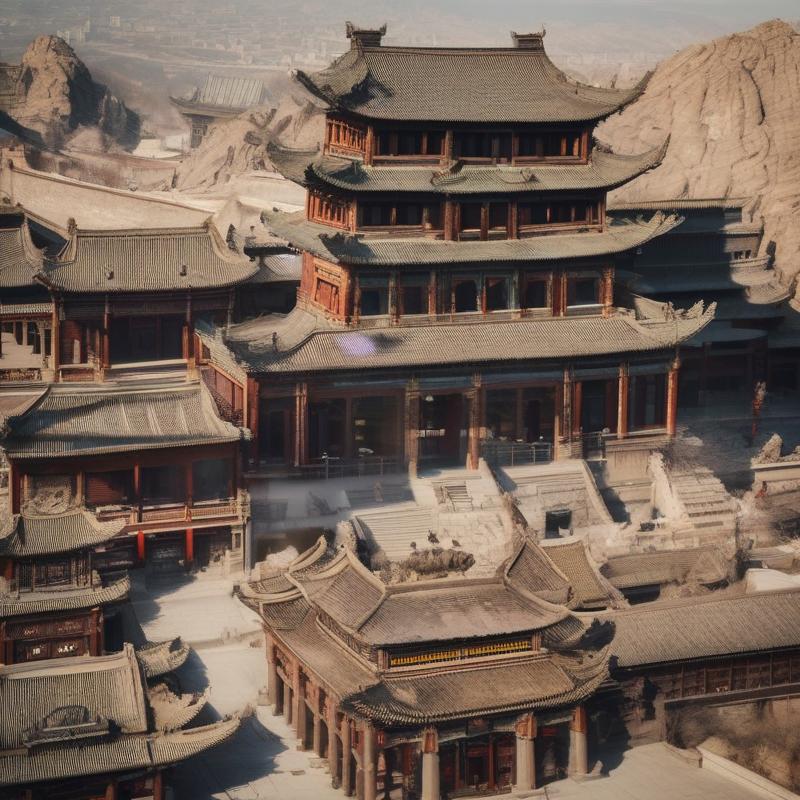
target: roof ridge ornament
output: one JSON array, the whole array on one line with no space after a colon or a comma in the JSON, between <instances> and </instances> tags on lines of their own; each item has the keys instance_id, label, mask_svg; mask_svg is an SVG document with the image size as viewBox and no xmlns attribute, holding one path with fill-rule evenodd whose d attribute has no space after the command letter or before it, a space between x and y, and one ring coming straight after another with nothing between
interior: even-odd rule
<instances>
[{"instance_id":1,"label":"roof ridge ornament","mask_svg":"<svg viewBox=\"0 0 800 800\"><path fill-rule=\"evenodd\" d=\"M345 28L347 38L351 40L351 49L361 49L367 47L380 47L382 38L386 34L387 28L386 22L378 28L367 28L358 26L347 20Z\"/></svg>"},{"instance_id":2,"label":"roof ridge ornament","mask_svg":"<svg viewBox=\"0 0 800 800\"><path fill-rule=\"evenodd\" d=\"M546 34L546 29L544 24L540 32L520 33L513 31L510 32L514 48L533 51L544 52L544 38Z\"/></svg>"}]
</instances>

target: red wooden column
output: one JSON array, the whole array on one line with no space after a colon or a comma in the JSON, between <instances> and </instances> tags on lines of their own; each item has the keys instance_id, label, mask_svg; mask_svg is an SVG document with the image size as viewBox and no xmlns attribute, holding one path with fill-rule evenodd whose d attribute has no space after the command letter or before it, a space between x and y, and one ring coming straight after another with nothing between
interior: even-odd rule
<instances>
[{"instance_id":1,"label":"red wooden column","mask_svg":"<svg viewBox=\"0 0 800 800\"><path fill-rule=\"evenodd\" d=\"M483 423L483 394L481 374L476 372L473 376L473 389L467 394L470 403L469 416L468 446L469 454L469 468L474 470L478 469L480 457L481 430Z\"/></svg>"},{"instance_id":2,"label":"red wooden column","mask_svg":"<svg viewBox=\"0 0 800 800\"><path fill-rule=\"evenodd\" d=\"M628 435L628 407L630 383L629 368L627 362L620 365L618 381L618 406L617 429L617 438L622 439Z\"/></svg>"},{"instance_id":3,"label":"red wooden column","mask_svg":"<svg viewBox=\"0 0 800 800\"><path fill-rule=\"evenodd\" d=\"M407 385L405 393L404 416L405 442L405 459L411 476L416 477L418 464L419 450L419 436L420 396L419 385L417 379L411 379Z\"/></svg>"},{"instance_id":4,"label":"red wooden column","mask_svg":"<svg viewBox=\"0 0 800 800\"><path fill-rule=\"evenodd\" d=\"M104 800L117 800L118 796L118 783L116 777L109 782L107 786L104 797Z\"/></svg>"},{"instance_id":5,"label":"red wooden column","mask_svg":"<svg viewBox=\"0 0 800 800\"><path fill-rule=\"evenodd\" d=\"M51 353L52 367L55 373L54 378L57 382L59 380L60 358L61 360L60 351L60 317L59 300L54 300L51 328Z\"/></svg>"},{"instance_id":6,"label":"red wooden column","mask_svg":"<svg viewBox=\"0 0 800 800\"><path fill-rule=\"evenodd\" d=\"M153 780L153 800L164 800L165 796L164 788L163 773L161 770L157 770L154 775Z\"/></svg>"},{"instance_id":7,"label":"red wooden column","mask_svg":"<svg viewBox=\"0 0 800 800\"><path fill-rule=\"evenodd\" d=\"M110 352L110 338L111 316L109 303L107 299L103 317L102 340L101 366L103 370L109 369L111 365Z\"/></svg>"},{"instance_id":8,"label":"red wooden column","mask_svg":"<svg viewBox=\"0 0 800 800\"><path fill-rule=\"evenodd\" d=\"M351 724L349 719L344 715L341 724L342 758L341 786L343 793L347 796L352 796L355 787L352 784L351 768L352 752L352 743Z\"/></svg>"},{"instance_id":9,"label":"red wooden column","mask_svg":"<svg viewBox=\"0 0 800 800\"><path fill-rule=\"evenodd\" d=\"M680 363L680 359L676 356L670 367L667 378L667 393L666 426L668 435L674 436L677 428L678 383Z\"/></svg>"},{"instance_id":10,"label":"red wooden column","mask_svg":"<svg viewBox=\"0 0 800 800\"><path fill-rule=\"evenodd\" d=\"M602 288L601 301L603 305L603 316L607 317L611 315L613 309L614 287L614 267L604 267L602 274Z\"/></svg>"},{"instance_id":11,"label":"red wooden column","mask_svg":"<svg viewBox=\"0 0 800 800\"><path fill-rule=\"evenodd\" d=\"M581 433L582 403L582 383L579 381L573 381L572 420L572 431L573 437L579 437Z\"/></svg>"},{"instance_id":12,"label":"red wooden column","mask_svg":"<svg viewBox=\"0 0 800 800\"><path fill-rule=\"evenodd\" d=\"M194 559L194 532L193 528L187 528L185 531L185 560L187 565L191 564Z\"/></svg>"},{"instance_id":13,"label":"red wooden column","mask_svg":"<svg viewBox=\"0 0 800 800\"><path fill-rule=\"evenodd\" d=\"M570 725L569 775L584 775L588 773L588 723L586 710L584 706L580 705L573 709L572 719Z\"/></svg>"},{"instance_id":14,"label":"red wooden column","mask_svg":"<svg viewBox=\"0 0 800 800\"><path fill-rule=\"evenodd\" d=\"M192 300L190 292L187 297L184 323L182 329L182 358L187 361L189 367L193 367L195 363Z\"/></svg>"},{"instance_id":15,"label":"red wooden column","mask_svg":"<svg viewBox=\"0 0 800 800\"><path fill-rule=\"evenodd\" d=\"M308 462L308 443L307 439L308 431L308 388L306 383L297 383L295 391L295 407L294 466L298 467Z\"/></svg>"},{"instance_id":16,"label":"red wooden column","mask_svg":"<svg viewBox=\"0 0 800 800\"><path fill-rule=\"evenodd\" d=\"M102 655L103 647L101 613L99 608L96 608L91 611L90 620L90 655L95 656Z\"/></svg>"},{"instance_id":17,"label":"red wooden column","mask_svg":"<svg viewBox=\"0 0 800 800\"><path fill-rule=\"evenodd\" d=\"M328 761L331 778L331 783L334 788L339 788L341 781L339 743L339 736L340 732L337 726L337 721L336 702L332 696L327 695L326 700L325 713L328 732Z\"/></svg>"},{"instance_id":18,"label":"red wooden column","mask_svg":"<svg viewBox=\"0 0 800 800\"><path fill-rule=\"evenodd\" d=\"M529 791L536 788L535 747L535 739L537 732L536 718L531 712L517 719L515 724L516 744L516 772L514 788L523 791Z\"/></svg>"},{"instance_id":19,"label":"red wooden column","mask_svg":"<svg viewBox=\"0 0 800 800\"><path fill-rule=\"evenodd\" d=\"M256 379L248 377L245 386L246 399L244 405L244 415L245 413L244 425L250 430L252 437L250 444L250 465L253 467L257 466L259 457L259 422L260 400L260 385Z\"/></svg>"},{"instance_id":20,"label":"red wooden column","mask_svg":"<svg viewBox=\"0 0 800 800\"><path fill-rule=\"evenodd\" d=\"M144 563L146 559L146 546L145 535L143 531L139 530L137 533L137 558L140 563Z\"/></svg>"}]
</instances>

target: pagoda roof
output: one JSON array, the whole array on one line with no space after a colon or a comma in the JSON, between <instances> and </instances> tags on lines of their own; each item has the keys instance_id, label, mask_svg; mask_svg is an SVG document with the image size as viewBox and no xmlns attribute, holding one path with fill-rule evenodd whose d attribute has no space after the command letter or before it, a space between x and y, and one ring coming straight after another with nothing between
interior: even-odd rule
<instances>
[{"instance_id":1,"label":"pagoda roof","mask_svg":"<svg viewBox=\"0 0 800 800\"><path fill-rule=\"evenodd\" d=\"M702 584L712 584L725 580L728 576L731 565L717 547L707 546L649 553L633 554L610 558L600 570L612 585L620 589L674 583L684 583L688 580L694 580Z\"/></svg>"},{"instance_id":2,"label":"pagoda roof","mask_svg":"<svg viewBox=\"0 0 800 800\"><path fill-rule=\"evenodd\" d=\"M333 556L318 547L311 550L312 556L291 564L281 577L287 579L289 587L265 586L257 581L246 586L245 596L259 602L262 615L275 629L292 629L310 608L319 609L358 639L372 646L393 646L487 637L550 629L564 623L570 628L573 618L568 609L548 602L532 594L517 591L514 583L503 578L440 580L387 586L361 564L351 550L343 550Z\"/></svg>"},{"instance_id":3,"label":"pagoda roof","mask_svg":"<svg viewBox=\"0 0 800 800\"><path fill-rule=\"evenodd\" d=\"M489 713L506 713L524 710L536 710L572 705L591 695L608 678L608 662L607 649L572 657L559 654L549 654L523 658L513 662L458 665L448 669L409 675L384 675L379 683L344 698L342 707L361 717L392 725L418 725L479 716Z\"/></svg>"},{"instance_id":4,"label":"pagoda roof","mask_svg":"<svg viewBox=\"0 0 800 800\"><path fill-rule=\"evenodd\" d=\"M542 548L547 557L568 577L571 590L570 606L574 608L593 608L617 605L622 599L621 595L601 573L598 567L593 561L583 540L577 539L566 542L544 542Z\"/></svg>"},{"instance_id":5,"label":"pagoda roof","mask_svg":"<svg viewBox=\"0 0 800 800\"><path fill-rule=\"evenodd\" d=\"M303 211L291 213L265 212L266 223L275 234L288 242L290 246L330 261L361 266L390 267L413 267L423 265L494 263L545 262L613 255L637 248L649 241L668 232L680 224L682 218L657 212L648 220L611 220L602 232L586 230L577 232L534 236L517 239L454 242L422 236L414 237L352 234L339 232L329 226L307 220Z\"/></svg>"},{"instance_id":6,"label":"pagoda roof","mask_svg":"<svg viewBox=\"0 0 800 800\"><path fill-rule=\"evenodd\" d=\"M113 389L84 385L51 386L31 409L10 422L11 429L4 445L9 458L56 458L70 456L123 452L133 449L157 449L239 441L243 435L242 430L219 418L213 400L202 382L180 386L169 385L130 389L118 387Z\"/></svg>"},{"instance_id":7,"label":"pagoda roof","mask_svg":"<svg viewBox=\"0 0 800 800\"><path fill-rule=\"evenodd\" d=\"M286 315L270 315L232 329L226 341L227 350L251 373L326 372L336 370L376 369L557 359L625 353L641 353L667 350L696 335L714 318L714 304L705 310L699 304L689 311L648 319L637 319L633 313L618 309L612 316L525 317L517 319L493 319L489 316L476 321L409 324L378 328L348 329L336 328L317 316L298 308ZM222 345L211 337L218 349Z\"/></svg>"},{"instance_id":8,"label":"pagoda roof","mask_svg":"<svg viewBox=\"0 0 800 800\"><path fill-rule=\"evenodd\" d=\"M637 99L649 81L649 73L634 88L622 90L595 87L570 80L546 55L541 34L533 47L495 48L436 48L365 46L361 43L340 56L326 69L312 73L301 71L295 73L299 82L331 108L378 120L483 123L546 123L589 122L607 117Z\"/></svg>"},{"instance_id":9,"label":"pagoda roof","mask_svg":"<svg viewBox=\"0 0 800 800\"><path fill-rule=\"evenodd\" d=\"M53 287L68 292L94 292L103 293L140 292L228 287L243 282L257 273L257 266L246 257L228 248L212 223L195 227L166 229L98 230L75 230L58 256L47 264L46 282Z\"/></svg>"},{"instance_id":10,"label":"pagoda roof","mask_svg":"<svg viewBox=\"0 0 800 800\"><path fill-rule=\"evenodd\" d=\"M43 270L44 255L32 242L26 214L21 208L12 206L0 206L0 289L22 288L34 285L36 276Z\"/></svg>"},{"instance_id":11,"label":"pagoda roof","mask_svg":"<svg viewBox=\"0 0 800 800\"><path fill-rule=\"evenodd\" d=\"M668 143L667 139L664 144L640 155L620 155L595 147L587 164L534 164L522 166L476 165L455 162L447 167L401 166L366 166L360 161L332 155L321 155L316 151L298 151L271 146L269 152L271 161L284 176L296 183L306 186L319 186L357 193L432 193L444 195L514 194L615 188L659 165L664 157Z\"/></svg>"},{"instance_id":12,"label":"pagoda roof","mask_svg":"<svg viewBox=\"0 0 800 800\"><path fill-rule=\"evenodd\" d=\"M65 590L28 592L9 595L0 595L0 617L14 617L40 614L50 612L71 611L92 608L124 600L130 591L130 581L127 576L104 586L89 586L84 588Z\"/></svg>"},{"instance_id":13,"label":"pagoda roof","mask_svg":"<svg viewBox=\"0 0 800 800\"><path fill-rule=\"evenodd\" d=\"M34 515L26 513L11 516L4 527L0 523L0 555L17 558L68 552L92 547L106 542L121 532L125 525L124 520L100 522L94 515L83 509L74 509L64 514L56 515Z\"/></svg>"},{"instance_id":14,"label":"pagoda roof","mask_svg":"<svg viewBox=\"0 0 800 800\"><path fill-rule=\"evenodd\" d=\"M267 92L261 79L213 74L208 74L202 87L196 88L191 97L170 97L171 101L180 109L188 113L231 116L241 113L249 108L267 102Z\"/></svg>"},{"instance_id":15,"label":"pagoda roof","mask_svg":"<svg viewBox=\"0 0 800 800\"><path fill-rule=\"evenodd\" d=\"M72 657L0 667L0 702L4 710L0 726L0 786L20 785L83 776L151 768L176 763L224 741L236 731L240 720L232 719L188 730L163 730L151 723L150 693L145 686L132 646L127 643L121 652L101 657Z\"/></svg>"},{"instance_id":16,"label":"pagoda roof","mask_svg":"<svg viewBox=\"0 0 800 800\"><path fill-rule=\"evenodd\" d=\"M643 665L682 661L726 655L744 654L800 646L800 590L796 589L742 595L739 587L704 596L638 605L612 615L616 631L611 647L612 655L617 656L619 666L629 668Z\"/></svg>"},{"instance_id":17,"label":"pagoda roof","mask_svg":"<svg viewBox=\"0 0 800 800\"><path fill-rule=\"evenodd\" d=\"M190 647L182 642L180 636L173 639L160 642L148 642L136 649L136 655L144 673L147 678L159 677L177 669L185 663L191 651Z\"/></svg>"}]
</instances>

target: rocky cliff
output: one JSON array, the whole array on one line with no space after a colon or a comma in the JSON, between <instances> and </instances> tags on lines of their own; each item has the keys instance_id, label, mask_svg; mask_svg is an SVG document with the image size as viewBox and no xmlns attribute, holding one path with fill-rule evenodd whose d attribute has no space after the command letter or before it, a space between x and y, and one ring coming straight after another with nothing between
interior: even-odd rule
<instances>
[{"instance_id":1,"label":"rocky cliff","mask_svg":"<svg viewBox=\"0 0 800 800\"><path fill-rule=\"evenodd\" d=\"M233 119L214 124L199 146L177 169L176 189L193 191L207 189L225 184L235 177L251 171L274 169L267 153L267 146L275 140L286 146L304 149L313 149L321 144L324 133L324 113L305 98L286 94L276 108L254 108Z\"/></svg>"},{"instance_id":2,"label":"rocky cliff","mask_svg":"<svg viewBox=\"0 0 800 800\"><path fill-rule=\"evenodd\" d=\"M610 143L620 152L637 152L660 143L670 134L669 150L661 166L617 191L611 199L632 200L694 197L752 197L751 213L765 218L764 248L773 240L776 244L776 267L787 280L800 273L800 35L791 25L775 19L747 31L684 49L658 66L642 98L622 113L610 119L598 129L598 138Z\"/></svg>"},{"instance_id":3,"label":"rocky cliff","mask_svg":"<svg viewBox=\"0 0 800 800\"><path fill-rule=\"evenodd\" d=\"M139 116L130 110L104 86L94 81L88 69L68 44L56 36L40 36L29 45L19 66L7 67L6 72L10 84L3 98L3 110L19 125L28 132L31 139L40 141L48 149L62 148L77 132L94 127L101 135L103 145L107 147L119 146L130 148L138 144L140 125Z\"/></svg>"}]
</instances>

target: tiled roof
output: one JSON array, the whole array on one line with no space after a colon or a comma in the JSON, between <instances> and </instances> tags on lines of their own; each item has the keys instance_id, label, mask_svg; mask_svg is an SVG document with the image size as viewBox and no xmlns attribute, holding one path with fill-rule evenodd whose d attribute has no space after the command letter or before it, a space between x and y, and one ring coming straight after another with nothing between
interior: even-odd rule
<instances>
[{"instance_id":1,"label":"tiled roof","mask_svg":"<svg viewBox=\"0 0 800 800\"><path fill-rule=\"evenodd\" d=\"M577 540L572 542L547 544L543 549L545 553L568 578L572 590L569 606L577 608L594 608L612 605L618 602L622 597L602 576L592 562L583 540Z\"/></svg>"},{"instance_id":2,"label":"tiled roof","mask_svg":"<svg viewBox=\"0 0 800 800\"><path fill-rule=\"evenodd\" d=\"M27 220L23 211L18 208L0 207L0 289L31 286L35 283L34 276L42 270L43 254L35 246L31 240Z\"/></svg>"},{"instance_id":3,"label":"tiled roof","mask_svg":"<svg viewBox=\"0 0 800 800\"><path fill-rule=\"evenodd\" d=\"M154 728L161 731L174 731L183 727L193 720L203 709L207 704L209 696L208 690L202 693L191 693L175 694L164 681L147 688L147 697L153 713Z\"/></svg>"},{"instance_id":4,"label":"tiled roof","mask_svg":"<svg viewBox=\"0 0 800 800\"><path fill-rule=\"evenodd\" d=\"M337 189L360 193L391 193L404 192L461 195L492 193L515 194L547 191L615 188L659 164L666 151L667 141L661 146L637 156L619 155L596 149L592 151L590 163L572 165L486 166L457 164L448 169L426 167L380 166L364 166L361 162L334 156L317 157L308 151L294 151L273 147L270 151L270 158L281 173L291 180L306 186L322 184Z\"/></svg>"},{"instance_id":5,"label":"tiled roof","mask_svg":"<svg viewBox=\"0 0 800 800\"><path fill-rule=\"evenodd\" d=\"M49 458L100 453L125 452L132 448L149 449L238 441L241 437L241 431L218 417L212 400L202 384L192 384L185 387L167 387L127 390L104 390L75 385L66 389L52 388L35 407L11 423L11 431L5 443L7 454L13 458Z\"/></svg>"},{"instance_id":6,"label":"tiled roof","mask_svg":"<svg viewBox=\"0 0 800 800\"><path fill-rule=\"evenodd\" d=\"M741 209L751 202L753 198L677 198L673 199L632 201L628 202L613 202L609 205L610 210L628 211L647 210L681 211L688 210L710 210Z\"/></svg>"},{"instance_id":7,"label":"tiled roof","mask_svg":"<svg viewBox=\"0 0 800 800\"><path fill-rule=\"evenodd\" d=\"M300 319L305 322L311 316L297 309L287 317L263 317L247 327L249 337L244 341L235 329L227 347L249 371L261 373L305 372L440 365L571 358L580 356L660 351L669 348L695 335L711 321L714 311L712 306L706 312L668 320L636 320L632 314L619 313L607 318L598 316L518 319L493 321L491 317L472 323L442 323L434 325L402 325L389 328L332 330L321 322L323 330L315 330L313 321L302 331L312 330L285 340L282 330ZM272 344L272 332L278 332L277 349Z\"/></svg>"},{"instance_id":8,"label":"tiled roof","mask_svg":"<svg viewBox=\"0 0 800 800\"><path fill-rule=\"evenodd\" d=\"M730 563L717 547L699 547L694 548L627 555L610 558L601 569L602 574L618 589L659 584L676 583L683 583L691 576L700 583L709 584L716 583L725 579L729 574Z\"/></svg>"},{"instance_id":9,"label":"tiled roof","mask_svg":"<svg viewBox=\"0 0 800 800\"><path fill-rule=\"evenodd\" d=\"M572 122L597 120L608 116L636 99L644 89L648 76L633 89L621 90L593 87L571 81L548 58L543 49L501 48L494 49L385 47L354 47L320 72L309 74L301 71L296 74L299 81L332 107L376 119L442 122Z\"/></svg>"},{"instance_id":10,"label":"tiled roof","mask_svg":"<svg viewBox=\"0 0 800 800\"><path fill-rule=\"evenodd\" d=\"M249 284L265 284L283 282L300 282L302 267L302 260L299 255L292 253L285 253L266 256L259 260L257 272L245 282Z\"/></svg>"},{"instance_id":11,"label":"tiled roof","mask_svg":"<svg viewBox=\"0 0 800 800\"><path fill-rule=\"evenodd\" d=\"M505 576L510 585L519 591L535 595L550 602L564 604L568 603L570 592L569 579L547 556L539 545L527 536L509 561L505 569Z\"/></svg>"},{"instance_id":12,"label":"tiled roof","mask_svg":"<svg viewBox=\"0 0 800 800\"><path fill-rule=\"evenodd\" d=\"M124 600L130 591L130 581L127 576L104 587L93 587L71 590L47 591L0 596L0 618L5 617L32 615L55 611L69 611L96 607Z\"/></svg>"},{"instance_id":13,"label":"tiled roof","mask_svg":"<svg viewBox=\"0 0 800 800\"><path fill-rule=\"evenodd\" d=\"M570 613L566 609L519 595L504 584L500 579L488 580L467 579L455 582L435 582L389 590L382 603L358 631L372 644L391 645L473 638L519 633L543 629L556 624L568 617Z\"/></svg>"},{"instance_id":14,"label":"tiled roof","mask_svg":"<svg viewBox=\"0 0 800 800\"><path fill-rule=\"evenodd\" d=\"M136 649L136 655L147 678L155 678L176 670L185 663L191 651L190 647L182 643L180 636L171 640L155 643L149 642Z\"/></svg>"},{"instance_id":15,"label":"tiled roof","mask_svg":"<svg viewBox=\"0 0 800 800\"><path fill-rule=\"evenodd\" d=\"M732 595L726 592L681 600L643 604L611 615L616 627L616 634L611 646L611 654L617 656L620 668L696 659L729 654L748 653L800 646L800 590L788 590L747 595Z\"/></svg>"},{"instance_id":16,"label":"tiled roof","mask_svg":"<svg viewBox=\"0 0 800 800\"><path fill-rule=\"evenodd\" d=\"M92 715L114 721L123 733L145 733L148 729L146 698L137 663L131 646L127 645L123 650L112 655L97 657L70 657L10 666L0 667L0 707L4 708L0 720L0 751L22 746L25 732L39 723L55 708L77 704L86 707Z\"/></svg>"},{"instance_id":17,"label":"tiled roof","mask_svg":"<svg viewBox=\"0 0 800 800\"><path fill-rule=\"evenodd\" d=\"M306 220L304 211L289 213L274 211L264 213L266 223L273 232L298 250L303 250L330 261L364 266L401 266L499 262L508 263L554 261L618 254L630 250L670 231L681 222L681 218L657 212L647 221L611 220L603 232L589 231L534 236L518 239L455 242L423 237L414 238L369 236L338 233L333 228Z\"/></svg>"},{"instance_id":18,"label":"tiled roof","mask_svg":"<svg viewBox=\"0 0 800 800\"><path fill-rule=\"evenodd\" d=\"M344 698L342 708L353 710L357 715L389 724L422 724L493 713L550 708L573 704L592 694L607 677L607 652L582 655L583 662L556 655L521 659L515 662L488 663L406 676L385 675L381 682L363 691Z\"/></svg>"},{"instance_id":19,"label":"tiled roof","mask_svg":"<svg viewBox=\"0 0 800 800\"><path fill-rule=\"evenodd\" d=\"M244 256L229 250L212 224L193 228L76 231L55 260L47 263L46 280L57 289L69 292L142 292L187 289L228 287L244 281L258 272L256 265Z\"/></svg>"},{"instance_id":20,"label":"tiled roof","mask_svg":"<svg viewBox=\"0 0 800 800\"><path fill-rule=\"evenodd\" d=\"M262 81L257 78L250 78L213 74L208 74L203 86L196 90L191 98L171 98L179 107L198 111L207 110L211 111L220 110L235 113L239 113L249 108L267 102L267 93Z\"/></svg>"},{"instance_id":21,"label":"tiled roof","mask_svg":"<svg viewBox=\"0 0 800 800\"><path fill-rule=\"evenodd\" d=\"M0 317L14 315L20 316L25 315L37 315L52 314L54 307L53 302L35 302L5 303L0 300Z\"/></svg>"},{"instance_id":22,"label":"tiled roof","mask_svg":"<svg viewBox=\"0 0 800 800\"><path fill-rule=\"evenodd\" d=\"M5 529L0 519L0 554L14 558L67 552L95 546L111 539L124 528L124 521L112 521L100 522L93 514L81 509L75 509L65 514L54 516L15 515L7 521Z\"/></svg>"},{"instance_id":23,"label":"tiled roof","mask_svg":"<svg viewBox=\"0 0 800 800\"><path fill-rule=\"evenodd\" d=\"M188 730L165 733L150 731L148 699L132 646L127 643L121 652L109 656L64 658L0 668L0 705L3 709L0 725L0 786L18 785L172 764L203 751L223 741L236 731L240 720L234 719ZM61 717L65 710L85 715L85 726L73 723L64 728Z\"/></svg>"}]
</instances>

